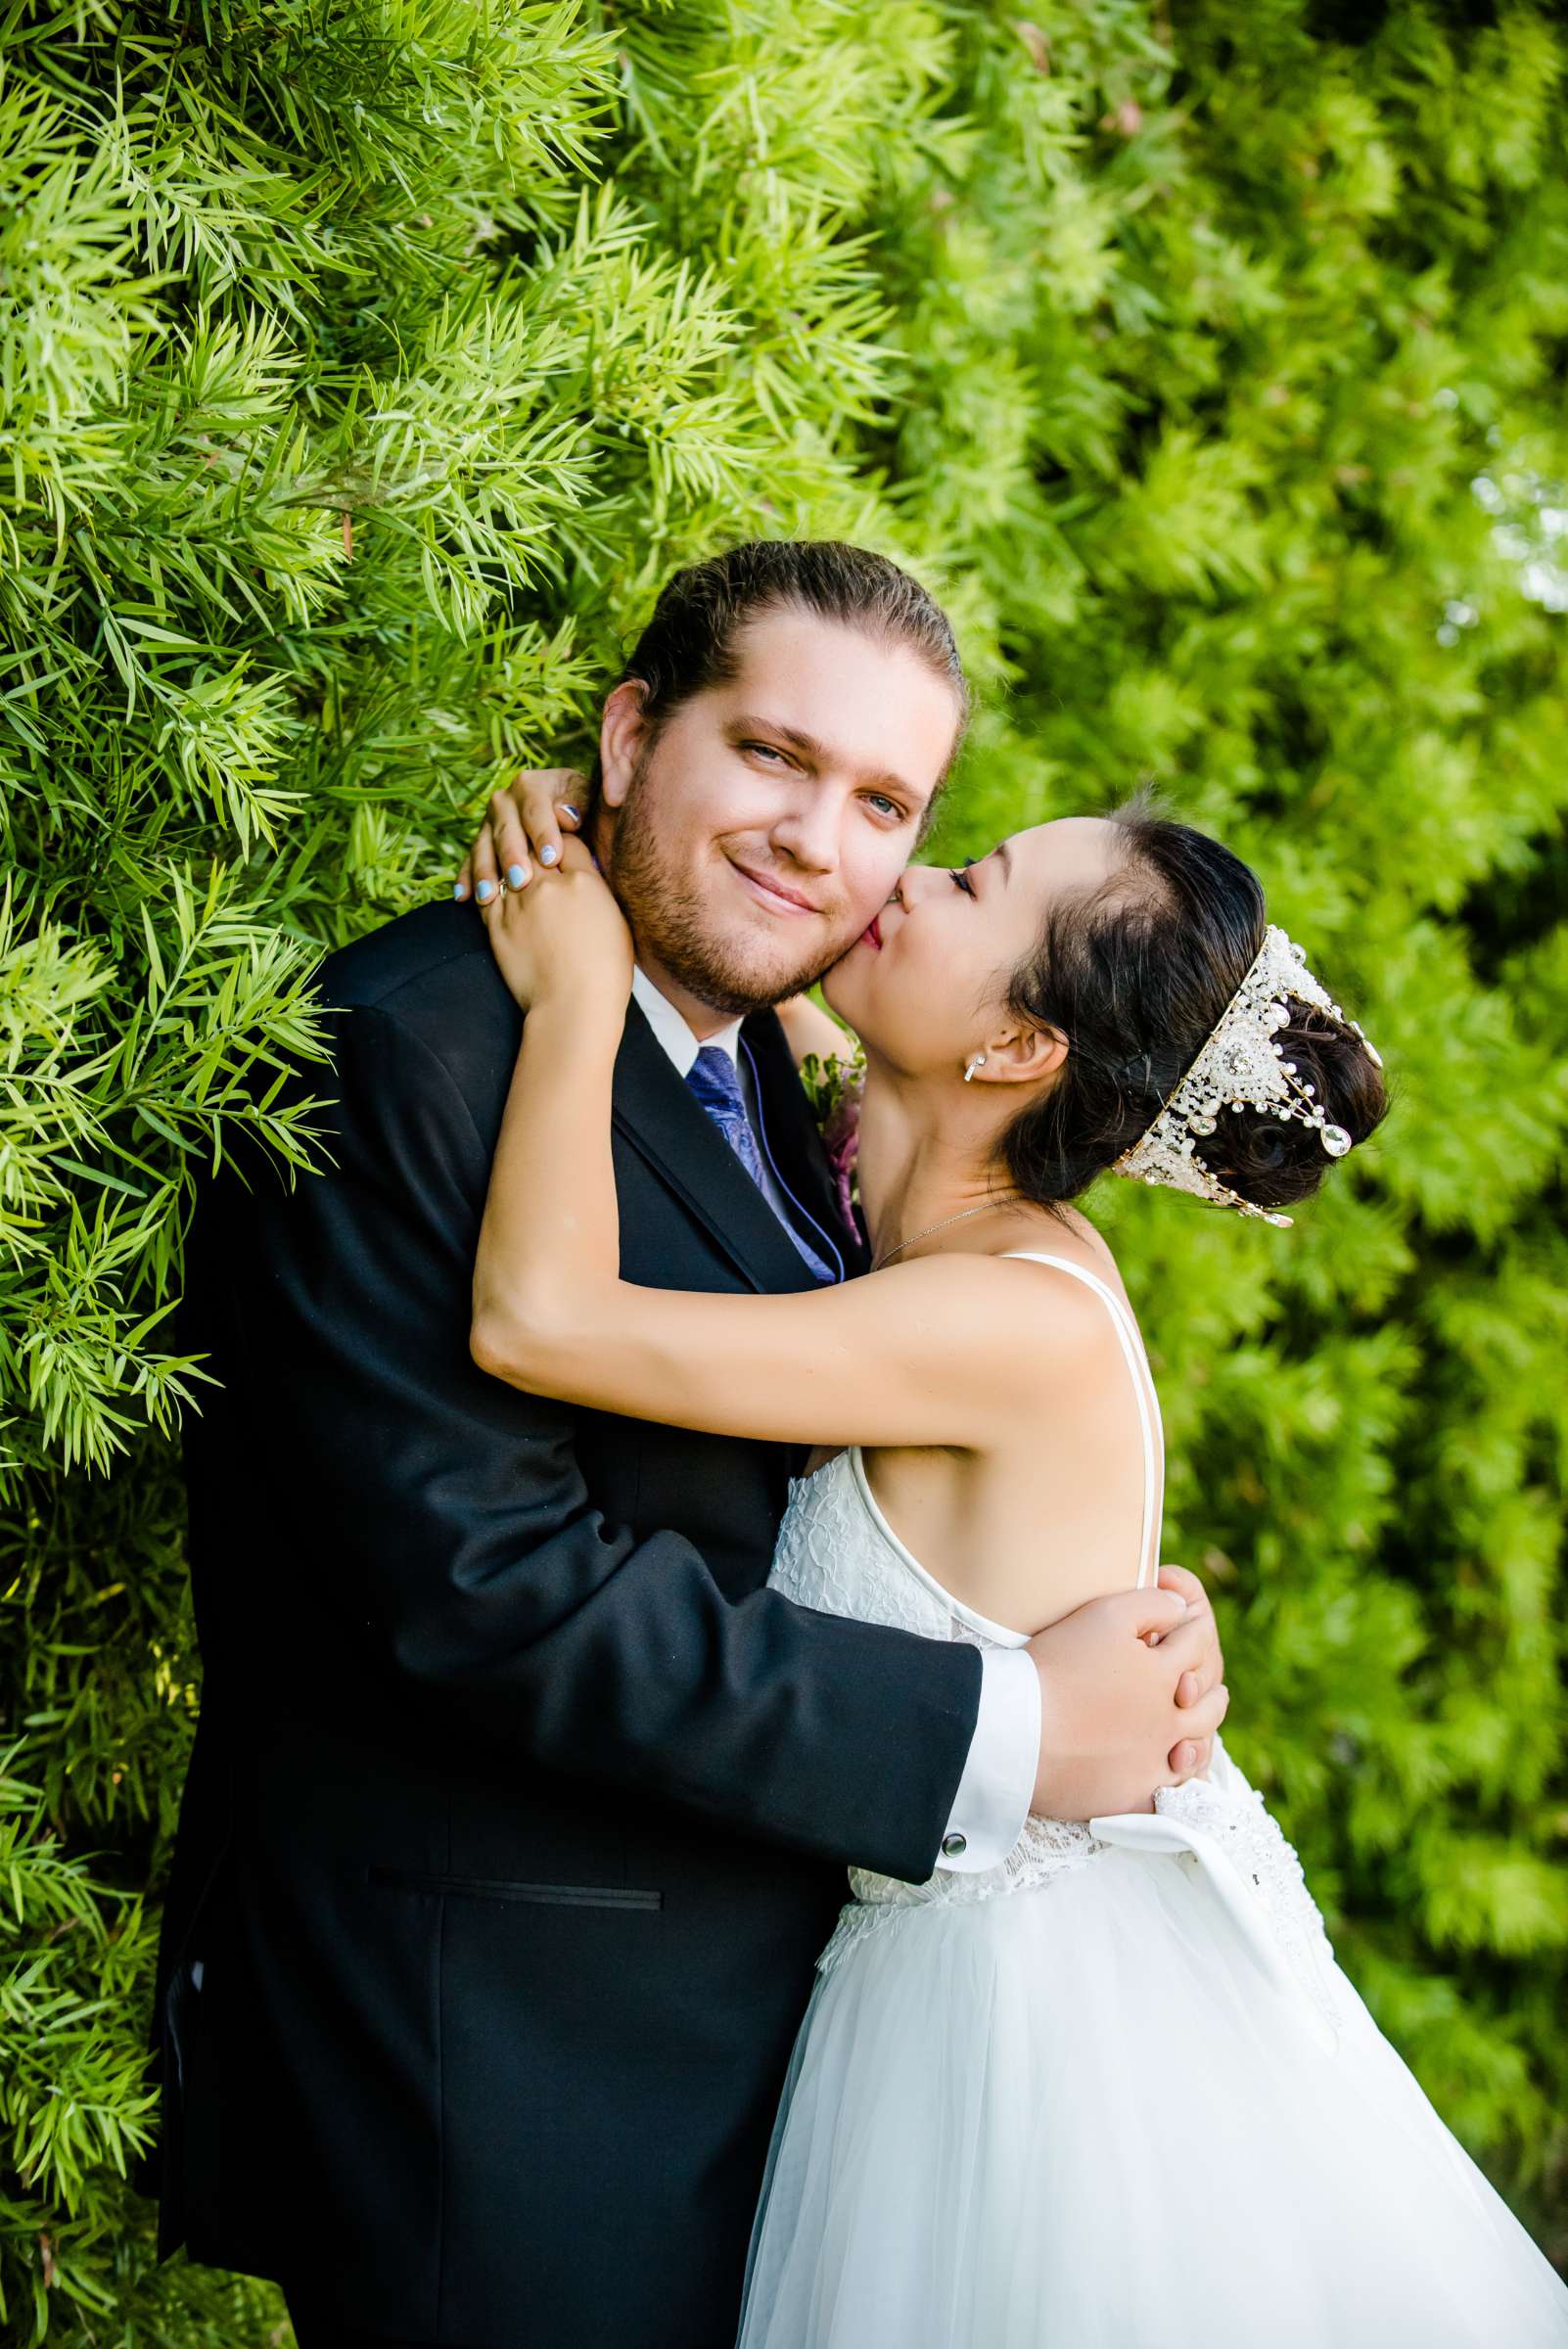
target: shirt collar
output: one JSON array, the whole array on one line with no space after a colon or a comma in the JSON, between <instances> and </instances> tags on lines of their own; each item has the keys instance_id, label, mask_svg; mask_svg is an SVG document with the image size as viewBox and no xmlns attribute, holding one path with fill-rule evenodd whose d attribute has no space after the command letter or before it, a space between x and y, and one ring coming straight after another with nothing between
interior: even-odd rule
<instances>
[{"instance_id":1,"label":"shirt collar","mask_svg":"<svg viewBox=\"0 0 1568 2349\"><path fill-rule=\"evenodd\" d=\"M683 1080L688 1077L701 1049L710 1044L721 1047L737 1065L741 1025L739 1018L700 1042L681 1013L664 996L639 966L633 970L632 995L647 1020L653 1034Z\"/></svg>"}]
</instances>

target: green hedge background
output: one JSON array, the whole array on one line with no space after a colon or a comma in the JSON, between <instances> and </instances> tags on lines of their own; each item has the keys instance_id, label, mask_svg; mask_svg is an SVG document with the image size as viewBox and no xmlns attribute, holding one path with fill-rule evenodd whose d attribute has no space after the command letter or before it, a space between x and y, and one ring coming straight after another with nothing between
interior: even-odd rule
<instances>
[{"instance_id":1,"label":"green hedge background","mask_svg":"<svg viewBox=\"0 0 1568 2349\"><path fill-rule=\"evenodd\" d=\"M0 2326L23 2343L259 2343L281 2321L266 2291L151 2256L151 2213L121 2176L151 2118L140 2071L158 1897L200 1685L181 1554L176 1427L203 1385L166 1338L192 1173L257 1117L294 1158L308 1144L250 1081L312 1037L303 990L315 951L441 890L485 792L515 765L579 750L609 671L671 566L740 534L846 534L903 558L948 600L984 701L944 836L954 849L1152 780L1259 865L1282 918L1385 1049L1399 1100L1383 1137L1286 1236L1117 1186L1102 1198L1156 1350L1174 1451L1170 1553L1207 1571L1223 1613L1237 1750L1296 1835L1346 1963L1448 2117L1560 2260L1568 2255L1568 1894L1560 1503L1568 1458L1564 847L1568 33L1549 6L1315 8L1294 0L7 0L0 24ZM332 1672L300 1625L300 1670Z\"/></svg>"}]
</instances>

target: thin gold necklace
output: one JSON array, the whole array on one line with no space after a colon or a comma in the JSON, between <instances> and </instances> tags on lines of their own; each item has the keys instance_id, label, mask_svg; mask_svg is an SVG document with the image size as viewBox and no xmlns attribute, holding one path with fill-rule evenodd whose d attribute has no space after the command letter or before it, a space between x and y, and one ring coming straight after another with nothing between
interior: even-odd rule
<instances>
[{"instance_id":1,"label":"thin gold necklace","mask_svg":"<svg viewBox=\"0 0 1568 2349\"><path fill-rule=\"evenodd\" d=\"M920 1240L935 1234L956 1222L992 1210L999 1206L1022 1198L1022 1194L1012 1193L1002 1195L956 1214L909 1236L885 1253L874 1262L873 1270L880 1269L896 1256Z\"/></svg>"}]
</instances>

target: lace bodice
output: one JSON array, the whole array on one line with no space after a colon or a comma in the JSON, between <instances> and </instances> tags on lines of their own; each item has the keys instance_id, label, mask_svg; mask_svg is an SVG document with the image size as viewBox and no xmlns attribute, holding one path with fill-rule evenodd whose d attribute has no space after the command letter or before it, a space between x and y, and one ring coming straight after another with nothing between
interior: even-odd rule
<instances>
[{"instance_id":1,"label":"lace bodice","mask_svg":"<svg viewBox=\"0 0 1568 2349\"><path fill-rule=\"evenodd\" d=\"M1044 1887L1114 1847L1178 1855L1201 1865L1251 1943L1260 1964L1283 1986L1287 1979L1332 2023L1331 1953L1293 1849L1218 1740L1207 1779L1158 1791L1155 1812L1085 1822L1029 1817L1015 1846L997 1867L964 1872L941 1869L913 1885L857 1868L849 1872L853 1895L818 1965L829 1971L856 1941L897 1914L938 1903L969 1903ZM807 1607L985 1648L1025 1646L1026 1635L995 1623L963 1604L918 1562L891 1526L871 1490L859 1447L850 1447L807 1478L794 1480L769 1577L770 1585ZM1139 1397L1145 1443L1146 1503L1138 1584L1152 1573L1157 1551L1158 1408L1142 1409L1147 1364L1126 1310L1102 1282L1060 1260L1048 1259L1098 1290L1114 1313Z\"/></svg>"}]
</instances>

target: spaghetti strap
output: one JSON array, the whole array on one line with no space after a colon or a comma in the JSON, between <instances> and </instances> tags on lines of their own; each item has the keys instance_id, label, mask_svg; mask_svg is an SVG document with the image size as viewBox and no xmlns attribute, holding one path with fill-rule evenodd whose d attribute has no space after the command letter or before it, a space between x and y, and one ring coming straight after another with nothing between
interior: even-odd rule
<instances>
[{"instance_id":1,"label":"spaghetti strap","mask_svg":"<svg viewBox=\"0 0 1568 2349\"><path fill-rule=\"evenodd\" d=\"M1142 1528L1136 1588L1143 1588L1154 1581L1163 1514L1163 1431L1157 1395L1141 1339L1130 1313L1108 1283L1083 1266L1058 1256L1029 1251L1007 1251L1007 1257L1045 1265L1064 1271L1101 1297L1111 1314L1133 1384L1139 1415L1144 1466Z\"/></svg>"}]
</instances>

